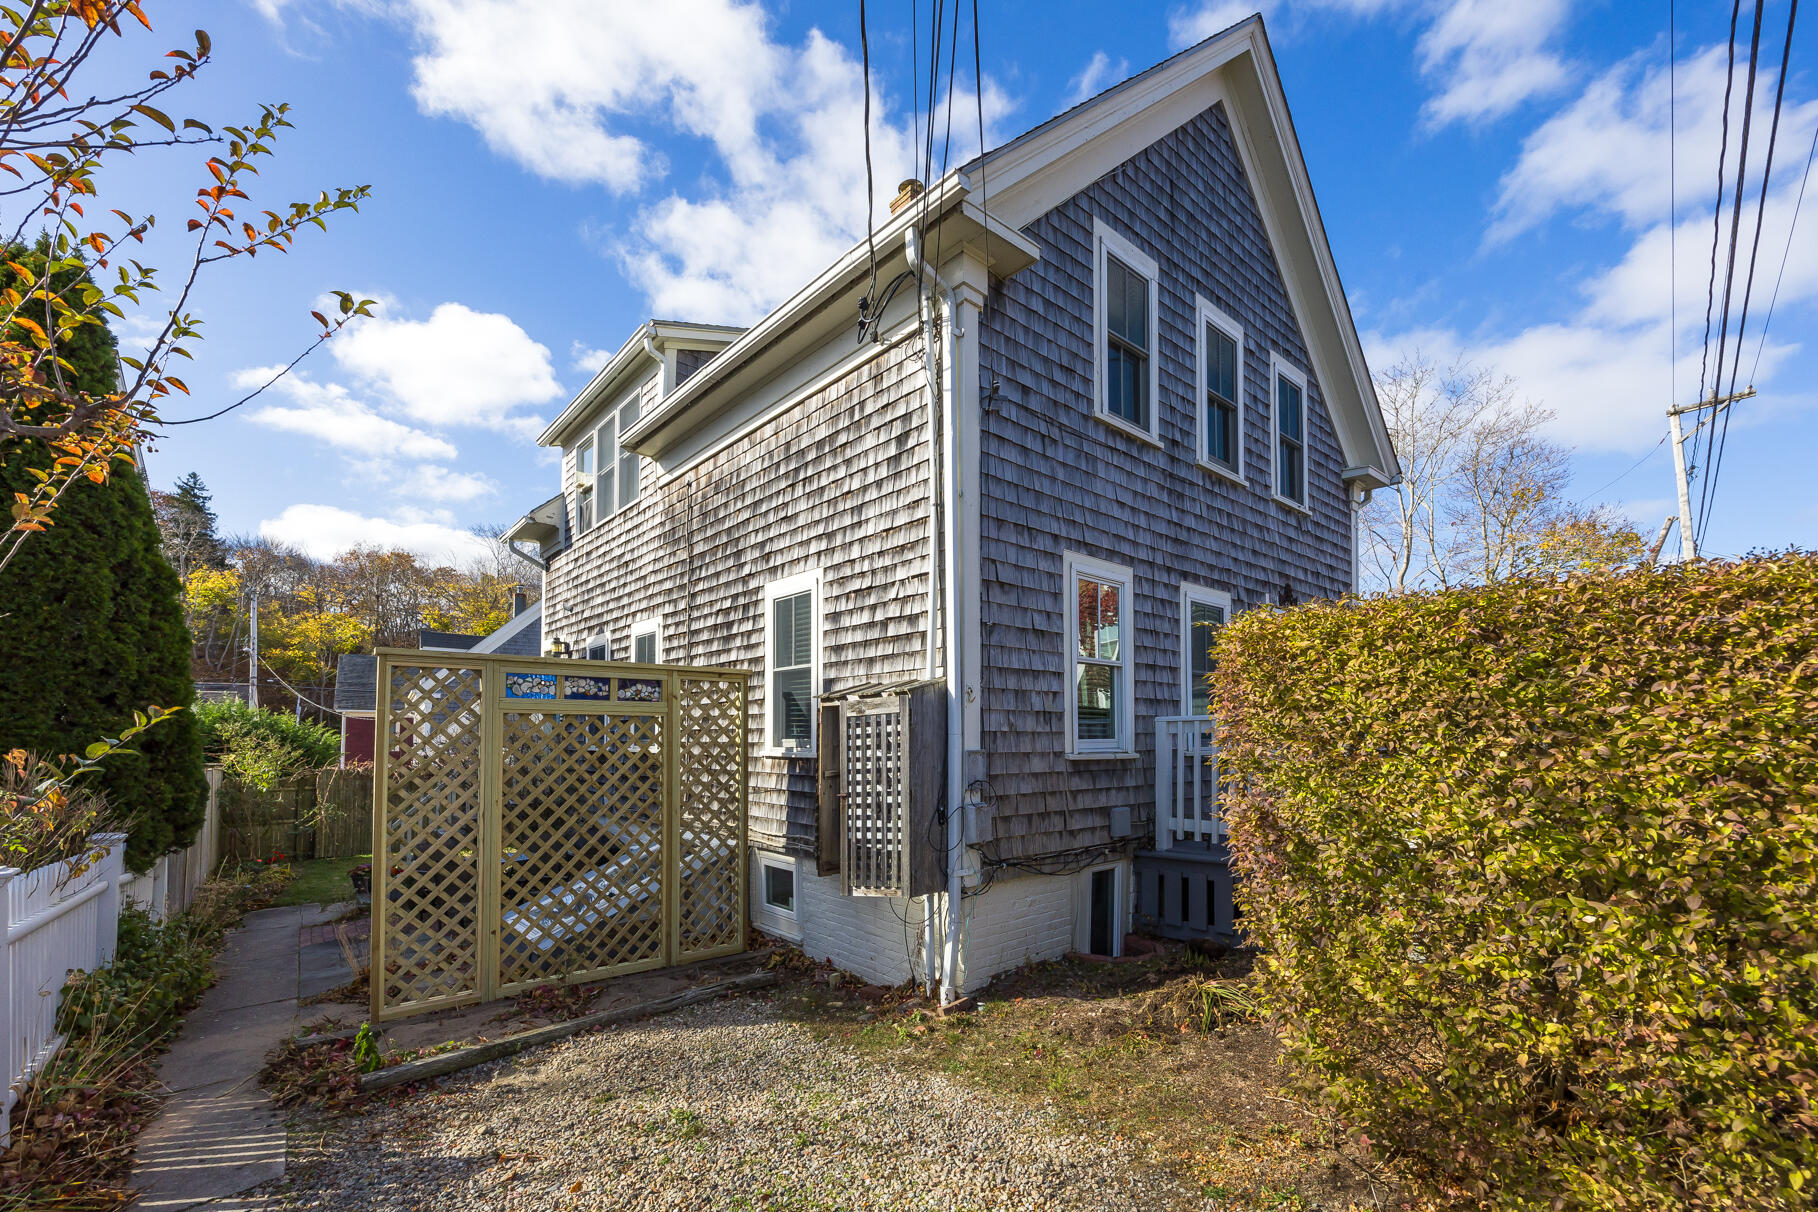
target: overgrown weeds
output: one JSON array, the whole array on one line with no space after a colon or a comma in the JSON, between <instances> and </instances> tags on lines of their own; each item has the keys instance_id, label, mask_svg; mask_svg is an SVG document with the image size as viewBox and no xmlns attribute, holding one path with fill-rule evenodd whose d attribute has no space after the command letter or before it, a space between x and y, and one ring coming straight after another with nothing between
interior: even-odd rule
<instances>
[{"instance_id":1,"label":"overgrown weeds","mask_svg":"<svg viewBox=\"0 0 1818 1212\"><path fill-rule=\"evenodd\" d=\"M0 1156L0 1209L40 1207L79 1211L123 1206L131 1195L120 1187L129 1163L133 1137L155 1114L159 1103L153 1064L211 979L211 960L226 931L250 911L271 902L287 875L281 870L241 872L204 884L188 912L160 926L135 907L122 912L115 961L92 973L74 972L63 989L58 1019L65 1045L22 1093L13 1113L12 1143Z\"/></svg>"}]
</instances>

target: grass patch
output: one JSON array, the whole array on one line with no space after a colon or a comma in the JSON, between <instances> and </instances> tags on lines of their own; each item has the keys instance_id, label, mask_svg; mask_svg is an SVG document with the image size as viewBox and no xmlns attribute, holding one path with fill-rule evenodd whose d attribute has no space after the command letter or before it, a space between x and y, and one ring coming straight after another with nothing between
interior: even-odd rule
<instances>
[{"instance_id":1,"label":"grass patch","mask_svg":"<svg viewBox=\"0 0 1818 1212\"><path fill-rule=\"evenodd\" d=\"M881 1004L862 1002L801 962L780 965L789 976L777 995L785 1013L825 1040L842 1044L889 1068L938 1073L1017 1101L1054 1107L1087 1134L1110 1133L1140 1143L1158 1164L1230 1209L1378 1209L1402 1195L1332 1117L1292 1092L1273 1028L1257 1019L1244 956L1212 960L1178 954L1137 964L1106 965L1067 961L1036 965L993 983L974 1013L943 1017L915 996L893 991Z\"/></svg>"},{"instance_id":2,"label":"grass patch","mask_svg":"<svg viewBox=\"0 0 1818 1212\"><path fill-rule=\"evenodd\" d=\"M332 904L352 900L354 895L348 872L354 865L370 862L370 854L350 857L319 859L294 862L289 865L293 875L291 883L273 904L280 906L292 906L318 904Z\"/></svg>"}]
</instances>

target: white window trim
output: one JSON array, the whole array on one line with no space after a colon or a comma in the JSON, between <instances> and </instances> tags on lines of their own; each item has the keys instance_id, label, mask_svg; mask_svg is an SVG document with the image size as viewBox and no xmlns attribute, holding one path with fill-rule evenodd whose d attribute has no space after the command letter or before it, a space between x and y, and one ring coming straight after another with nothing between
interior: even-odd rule
<instances>
[{"instance_id":1,"label":"white window trim","mask_svg":"<svg viewBox=\"0 0 1818 1212\"><path fill-rule=\"evenodd\" d=\"M1305 513L1312 513L1307 502L1280 494L1277 461L1280 449L1278 379L1286 378L1300 389L1302 406L1302 438L1303 491L1310 499L1311 463L1311 444L1309 440L1311 427L1311 404L1307 389L1308 379L1306 373L1282 358L1279 353L1271 352L1268 411L1270 421L1270 493L1274 500Z\"/></svg>"},{"instance_id":2,"label":"white window trim","mask_svg":"<svg viewBox=\"0 0 1818 1212\"><path fill-rule=\"evenodd\" d=\"M1196 444L1195 461L1200 467L1241 484L1245 483L1245 374L1246 334L1242 325L1204 298L1195 295L1195 345L1197 361L1196 394L1194 403ZM1206 453L1208 442L1207 410L1209 362L1205 336L1208 326L1219 329L1235 341L1237 361L1233 403L1236 407L1235 464L1230 466L1211 460Z\"/></svg>"},{"instance_id":3,"label":"white window trim","mask_svg":"<svg viewBox=\"0 0 1818 1212\"><path fill-rule=\"evenodd\" d=\"M1073 760L1133 759L1135 755L1134 728L1134 582L1133 569L1069 551L1064 553L1064 570L1061 636L1063 647L1066 758ZM1124 622L1119 645L1124 691L1115 725L1117 734L1108 741L1081 744L1077 738L1078 580L1082 577L1117 582L1121 585L1120 605Z\"/></svg>"},{"instance_id":4,"label":"white window trim","mask_svg":"<svg viewBox=\"0 0 1818 1212\"><path fill-rule=\"evenodd\" d=\"M1095 217L1093 229L1093 310L1092 337L1094 349L1093 412L1102 422L1160 447L1159 320L1159 268L1156 261L1140 250L1127 238ZM1110 412L1106 406L1105 391L1107 383L1105 285L1107 252L1149 280L1149 289L1147 293L1149 346L1148 357L1149 424L1146 429Z\"/></svg>"},{"instance_id":5,"label":"white window trim","mask_svg":"<svg viewBox=\"0 0 1818 1212\"><path fill-rule=\"evenodd\" d=\"M611 660L613 651L609 635L603 631L586 637L581 641L579 654L582 659L595 659L589 656L591 649L597 645L606 648L606 656L596 659Z\"/></svg>"},{"instance_id":6,"label":"white window trim","mask_svg":"<svg viewBox=\"0 0 1818 1212\"><path fill-rule=\"evenodd\" d=\"M1090 918L1092 878L1095 873L1106 870L1115 871L1112 956L1123 956L1124 937L1130 932L1130 875L1128 863L1120 861L1099 864L1079 872L1076 878L1074 897L1074 950L1081 954L1089 954L1091 926Z\"/></svg>"},{"instance_id":7,"label":"white window trim","mask_svg":"<svg viewBox=\"0 0 1818 1212\"><path fill-rule=\"evenodd\" d=\"M799 906L801 891L800 874L795 860L790 856L760 851L756 851L758 869L757 874L756 904L760 907L762 913L776 918L792 927L799 926ZM797 907L786 910L771 904L767 899L765 883L765 872L770 869L782 869L790 872Z\"/></svg>"},{"instance_id":8,"label":"white window trim","mask_svg":"<svg viewBox=\"0 0 1818 1212\"><path fill-rule=\"evenodd\" d=\"M651 617L633 622L630 629L630 646L628 655L635 659L636 643L641 636L648 634L654 636L655 659L656 663L663 663L663 639L660 618Z\"/></svg>"},{"instance_id":9,"label":"white window trim","mask_svg":"<svg viewBox=\"0 0 1818 1212\"><path fill-rule=\"evenodd\" d=\"M763 746L759 755L773 757L816 758L818 751L819 700L821 696L823 651L821 586L822 572L817 569L765 584L762 623L764 638ZM774 616L774 604L777 599L795 595L804 591L811 592L812 642L810 736L808 746L784 745L775 738L771 675L776 666Z\"/></svg>"},{"instance_id":10,"label":"white window trim","mask_svg":"<svg viewBox=\"0 0 1818 1212\"><path fill-rule=\"evenodd\" d=\"M573 473L575 516L574 521L574 534L578 536L590 532L599 520L597 482L598 456L598 443L596 434L590 432L576 442L570 454L571 465ZM583 447L591 448L594 471L585 472L580 470L579 455ZM580 500L583 489L589 494L591 515L583 526L580 514Z\"/></svg>"},{"instance_id":11,"label":"white window trim","mask_svg":"<svg viewBox=\"0 0 1818 1212\"><path fill-rule=\"evenodd\" d=\"M1194 641L1192 632L1191 609L1194 604L1213 605L1222 609L1226 623L1230 622L1232 615L1232 599L1228 593L1193 583L1183 582L1180 589L1180 674L1181 684L1180 715L1193 715L1192 698L1192 656Z\"/></svg>"}]
</instances>

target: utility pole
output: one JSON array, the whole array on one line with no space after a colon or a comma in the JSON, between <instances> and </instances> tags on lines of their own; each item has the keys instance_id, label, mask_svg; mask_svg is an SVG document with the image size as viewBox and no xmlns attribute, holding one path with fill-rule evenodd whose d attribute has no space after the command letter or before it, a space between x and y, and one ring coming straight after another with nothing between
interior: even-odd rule
<instances>
[{"instance_id":1,"label":"utility pole","mask_svg":"<svg viewBox=\"0 0 1818 1212\"><path fill-rule=\"evenodd\" d=\"M258 703L257 675L259 660L258 635L258 607L256 590L250 596L250 656L248 682L248 705L257 709Z\"/></svg>"},{"instance_id":2,"label":"utility pole","mask_svg":"<svg viewBox=\"0 0 1818 1212\"><path fill-rule=\"evenodd\" d=\"M1706 425L1714 423L1721 408L1756 395L1755 389L1751 387L1742 392L1721 396L1715 395L1692 404L1671 406L1667 411L1677 485L1682 560L1689 562L1697 558L1697 547L1691 512L1688 467L1685 452L1685 442L1696 437ZM1700 412L1707 409L1712 410L1709 417L1701 419L1689 434L1684 433L1681 418L1684 414Z\"/></svg>"}]
</instances>

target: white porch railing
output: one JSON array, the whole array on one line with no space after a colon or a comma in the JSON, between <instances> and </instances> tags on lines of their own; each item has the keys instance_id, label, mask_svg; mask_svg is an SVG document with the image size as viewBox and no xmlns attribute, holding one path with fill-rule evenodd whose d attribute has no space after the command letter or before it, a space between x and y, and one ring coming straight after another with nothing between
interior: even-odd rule
<instances>
[{"instance_id":1,"label":"white porch railing","mask_svg":"<svg viewBox=\"0 0 1818 1212\"><path fill-rule=\"evenodd\" d=\"M0 867L0 898L5 914L0 943L0 1067L9 1084L0 1100L0 1145L10 1139L10 1114L19 1092L64 1042L55 1029L60 992L71 969L93 970L112 960L117 940L125 833L93 835L97 851L86 864L63 862L26 871Z\"/></svg>"},{"instance_id":2,"label":"white porch railing","mask_svg":"<svg viewBox=\"0 0 1818 1212\"><path fill-rule=\"evenodd\" d=\"M1219 810L1216 723L1204 715L1156 718L1156 850L1165 851L1181 841L1221 842L1224 837L1224 827Z\"/></svg>"}]
</instances>

